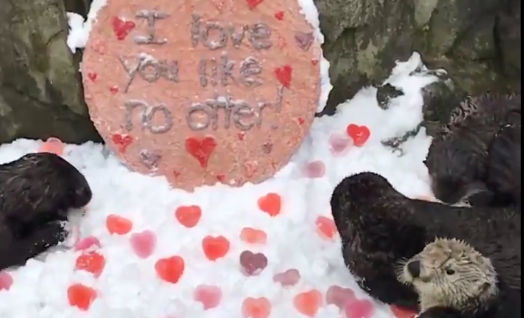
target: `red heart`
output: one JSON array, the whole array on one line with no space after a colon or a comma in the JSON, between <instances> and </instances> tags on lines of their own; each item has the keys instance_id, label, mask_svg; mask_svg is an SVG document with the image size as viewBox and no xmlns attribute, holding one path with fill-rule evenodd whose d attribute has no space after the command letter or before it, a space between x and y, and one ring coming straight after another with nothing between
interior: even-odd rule
<instances>
[{"instance_id":1,"label":"red heart","mask_svg":"<svg viewBox=\"0 0 524 318\"><path fill-rule=\"evenodd\" d=\"M358 300L357 298L346 303L345 308L345 313L347 318L372 318L374 311L374 306L372 302L368 299Z\"/></svg>"},{"instance_id":2,"label":"red heart","mask_svg":"<svg viewBox=\"0 0 524 318\"><path fill-rule=\"evenodd\" d=\"M317 59L312 59L311 62L312 65L315 66L318 64L319 60Z\"/></svg>"},{"instance_id":3,"label":"red heart","mask_svg":"<svg viewBox=\"0 0 524 318\"><path fill-rule=\"evenodd\" d=\"M239 140L242 140L240 141L244 140L245 136L245 133L243 132L239 132L237 135Z\"/></svg>"},{"instance_id":4,"label":"red heart","mask_svg":"<svg viewBox=\"0 0 524 318\"><path fill-rule=\"evenodd\" d=\"M194 299L197 301L202 303L205 310L211 309L216 307L220 304L222 297L222 293L221 289L217 286L203 285L199 285L194 292Z\"/></svg>"},{"instance_id":5,"label":"red heart","mask_svg":"<svg viewBox=\"0 0 524 318\"><path fill-rule=\"evenodd\" d=\"M349 124L347 128L347 133L353 140L353 144L358 147L359 147L363 146L370 136L370 131L368 127L366 126L361 126L354 124Z\"/></svg>"},{"instance_id":6,"label":"red heart","mask_svg":"<svg viewBox=\"0 0 524 318\"><path fill-rule=\"evenodd\" d=\"M299 293L301 294L296 295L293 302L296 309L305 316L314 317L322 303L322 295L320 291L314 289L307 292Z\"/></svg>"},{"instance_id":7,"label":"red heart","mask_svg":"<svg viewBox=\"0 0 524 318\"><path fill-rule=\"evenodd\" d=\"M12 276L9 273L2 271L0 273L0 291L5 290L9 290L12 284L13 284L13 280Z\"/></svg>"},{"instance_id":8,"label":"red heart","mask_svg":"<svg viewBox=\"0 0 524 318\"><path fill-rule=\"evenodd\" d=\"M413 318L416 316L416 312L391 305L390 308L395 316L395 317L400 318Z\"/></svg>"},{"instance_id":9,"label":"red heart","mask_svg":"<svg viewBox=\"0 0 524 318\"><path fill-rule=\"evenodd\" d=\"M76 260L75 269L80 270L84 270L91 273L96 277L99 277L103 270L105 266L105 257L97 252L91 252L84 254L80 255Z\"/></svg>"},{"instance_id":10,"label":"red heart","mask_svg":"<svg viewBox=\"0 0 524 318\"><path fill-rule=\"evenodd\" d=\"M114 94L118 93L118 86L115 85L115 86L110 87L109 89L112 94Z\"/></svg>"},{"instance_id":11,"label":"red heart","mask_svg":"<svg viewBox=\"0 0 524 318\"><path fill-rule=\"evenodd\" d=\"M117 17L114 17L112 21L112 27L115 34L118 40L124 40L127 36L135 27L135 23L132 21L124 21Z\"/></svg>"},{"instance_id":12,"label":"red heart","mask_svg":"<svg viewBox=\"0 0 524 318\"><path fill-rule=\"evenodd\" d=\"M111 138L113 143L118 147L119 152L124 153L128 147L133 141L133 137L129 135L113 134Z\"/></svg>"},{"instance_id":13,"label":"red heart","mask_svg":"<svg viewBox=\"0 0 524 318\"><path fill-rule=\"evenodd\" d=\"M260 198L259 197L258 204L259 208L271 216L274 217L280 214L281 206L281 197L279 194L275 193L268 193L268 194Z\"/></svg>"},{"instance_id":14,"label":"red heart","mask_svg":"<svg viewBox=\"0 0 524 318\"><path fill-rule=\"evenodd\" d=\"M155 269L158 276L163 280L170 283L175 284L177 283L183 274L185 269L185 263L183 258L179 256L171 256L171 257L159 259L155 264Z\"/></svg>"},{"instance_id":15,"label":"red heart","mask_svg":"<svg viewBox=\"0 0 524 318\"><path fill-rule=\"evenodd\" d=\"M97 73L88 73L88 78L92 81L94 82L97 78Z\"/></svg>"},{"instance_id":16,"label":"red heart","mask_svg":"<svg viewBox=\"0 0 524 318\"><path fill-rule=\"evenodd\" d=\"M334 221L331 219L324 216L319 216L316 221L317 231L321 236L326 238L333 239L337 232L337 229Z\"/></svg>"},{"instance_id":17,"label":"red heart","mask_svg":"<svg viewBox=\"0 0 524 318\"><path fill-rule=\"evenodd\" d=\"M252 244L265 244L267 241L267 234L262 230L260 230L248 227L244 227L241 231L240 238L243 241Z\"/></svg>"},{"instance_id":18,"label":"red heart","mask_svg":"<svg viewBox=\"0 0 524 318\"><path fill-rule=\"evenodd\" d=\"M275 16L275 18L281 21L282 21L284 17L284 13L283 11L280 11L276 12L274 16Z\"/></svg>"},{"instance_id":19,"label":"red heart","mask_svg":"<svg viewBox=\"0 0 524 318\"><path fill-rule=\"evenodd\" d=\"M329 306L329 304L333 304L337 306L340 310L344 310L347 303L356 299L354 291L350 288L345 288L335 285L331 285L328 289L326 293L326 302Z\"/></svg>"},{"instance_id":20,"label":"red heart","mask_svg":"<svg viewBox=\"0 0 524 318\"><path fill-rule=\"evenodd\" d=\"M202 139L198 139L195 137L191 137L187 138L185 143L186 151L194 157L200 163L201 167L206 168L210 157L215 148L216 148L217 144L214 137L208 136Z\"/></svg>"},{"instance_id":21,"label":"red heart","mask_svg":"<svg viewBox=\"0 0 524 318\"><path fill-rule=\"evenodd\" d=\"M324 176L326 169L325 165L323 161L317 160L318 161L313 161L308 163L301 169L304 176L310 178L320 178Z\"/></svg>"},{"instance_id":22,"label":"red heart","mask_svg":"<svg viewBox=\"0 0 524 318\"><path fill-rule=\"evenodd\" d=\"M202 212L200 207L196 205L192 205L190 206L181 206L177 208L175 212L175 216L179 223L188 228L191 228L197 225L201 217Z\"/></svg>"},{"instance_id":23,"label":"red heart","mask_svg":"<svg viewBox=\"0 0 524 318\"><path fill-rule=\"evenodd\" d=\"M242 314L244 318L268 318L271 312L272 306L270 302L267 298L263 297L259 298L253 298L249 297L243 300L242 307Z\"/></svg>"},{"instance_id":24,"label":"red heart","mask_svg":"<svg viewBox=\"0 0 524 318\"><path fill-rule=\"evenodd\" d=\"M76 251L84 251L89 249L92 247L95 249L101 247L100 241L95 237L93 236L89 236L80 240L75 244L74 249Z\"/></svg>"},{"instance_id":25,"label":"red heart","mask_svg":"<svg viewBox=\"0 0 524 318\"><path fill-rule=\"evenodd\" d=\"M292 67L288 65L285 65L285 66L278 68L275 69L274 72L278 80L284 87L289 88L291 82L292 72Z\"/></svg>"},{"instance_id":26,"label":"red heart","mask_svg":"<svg viewBox=\"0 0 524 318\"><path fill-rule=\"evenodd\" d=\"M83 311L87 311L92 303L96 298L97 294L95 290L92 288L79 283L72 285L68 287L67 292L68 299L70 305L78 308Z\"/></svg>"},{"instance_id":27,"label":"red heart","mask_svg":"<svg viewBox=\"0 0 524 318\"><path fill-rule=\"evenodd\" d=\"M302 118L298 118L297 121L299 124L300 125L304 124L305 122L306 121Z\"/></svg>"},{"instance_id":28,"label":"red heart","mask_svg":"<svg viewBox=\"0 0 524 318\"><path fill-rule=\"evenodd\" d=\"M284 272L276 274L273 277L273 281L276 282L280 283L283 287L293 286L297 284L301 277L300 272L296 269L289 269Z\"/></svg>"},{"instance_id":29,"label":"red heart","mask_svg":"<svg viewBox=\"0 0 524 318\"><path fill-rule=\"evenodd\" d=\"M218 174L216 177L217 181L222 182L220 183L224 183L226 179L226 176L223 174Z\"/></svg>"},{"instance_id":30,"label":"red heart","mask_svg":"<svg viewBox=\"0 0 524 318\"><path fill-rule=\"evenodd\" d=\"M106 217L106 226L110 234L124 235L131 231L133 224L131 221L123 217L116 215L113 214Z\"/></svg>"},{"instance_id":31,"label":"red heart","mask_svg":"<svg viewBox=\"0 0 524 318\"><path fill-rule=\"evenodd\" d=\"M246 0L248 5L248 7L251 11L252 10L258 6L258 5L264 1L265 0Z\"/></svg>"},{"instance_id":32,"label":"red heart","mask_svg":"<svg viewBox=\"0 0 524 318\"><path fill-rule=\"evenodd\" d=\"M202 247L206 256L209 260L214 261L225 256L228 252L230 248L230 243L226 237L220 236L215 237L211 236L206 236L202 241Z\"/></svg>"},{"instance_id":33,"label":"red heart","mask_svg":"<svg viewBox=\"0 0 524 318\"><path fill-rule=\"evenodd\" d=\"M153 252L155 248L156 244L156 237L155 233L149 230L147 230L140 233L135 233L131 235L130 242L132 247L134 251L137 256L143 259L148 258Z\"/></svg>"}]
</instances>

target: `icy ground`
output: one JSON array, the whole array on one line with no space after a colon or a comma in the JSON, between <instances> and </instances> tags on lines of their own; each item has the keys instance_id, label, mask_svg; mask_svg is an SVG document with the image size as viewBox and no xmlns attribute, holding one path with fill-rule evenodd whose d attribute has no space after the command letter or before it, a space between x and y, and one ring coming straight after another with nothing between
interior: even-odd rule
<instances>
[{"instance_id":1,"label":"icy ground","mask_svg":"<svg viewBox=\"0 0 524 318\"><path fill-rule=\"evenodd\" d=\"M100 241L100 247L92 246L105 263L102 269L94 260L88 268L100 274L98 278L88 271L77 268L77 259L81 254L89 255L89 251L62 250L50 253L44 261L31 260L23 267L0 273L0 318L243 318L297 318L304 317L329 318L371 318L406 317L399 314L394 315L389 307L369 302L369 297L362 292L343 265L338 234L333 235L329 201L332 190L343 177L362 171L373 171L384 175L398 190L411 197L431 195L423 162L430 140L423 131L403 145L404 155L400 155L383 146L380 141L400 135L416 126L421 119L422 96L419 89L437 79L421 71L419 54L414 54L409 61L397 65L388 82L404 90L405 95L392 100L389 110L378 108L375 87L363 88L352 100L340 105L335 116L316 119L302 147L289 164L273 178L260 184L233 188L221 184L197 189L194 193L171 189L163 177L154 178L130 172L100 144L67 145L63 156L84 173L92 187L94 196L80 225L81 245L94 237ZM5 163L40 148L42 141L18 140L0 147L0 162ZM265 254L268 264L258 275L246 276L243 272L239 255L245 250ZM160 278L157 269L176 265L164 260L176 255L184 260L184 272L175 284ZM225 256L211 262L204 253L203 243L208 251L212 249L206 236L222 236L229 241L229 249L224 248ZM349 124L366 125L372 133L369 139L362 147L352 145L346 131ZM86 311L70 304L69 296L91 290L77 287L84 286L96 291L96 297ZM199 206L201 213L200 220L178 220L176 210L184 206ZM220 248L228 245L219 239L214 246L214 253L220 254ZM335 286L353 289L355 296L341 292ZM260 198L272 193L262 204L262 209L272 209L271 214L261 210ZM342 303L337 297L347 297ZM281 200L280 210L275 202Z\"/></svg>"}]
</instances>

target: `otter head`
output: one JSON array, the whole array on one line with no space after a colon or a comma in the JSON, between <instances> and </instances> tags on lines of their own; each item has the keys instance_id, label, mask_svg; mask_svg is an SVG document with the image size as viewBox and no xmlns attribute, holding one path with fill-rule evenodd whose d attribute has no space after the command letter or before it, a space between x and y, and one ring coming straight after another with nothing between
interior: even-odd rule
<instances>
[{"instance_id":1,"label":"otter head","mask_svg":"<svg viewBox=\"0 0 524 318\"><path fill-rule=\"evenodd\" d=\"M498 293L497 280L497 274L490 260L465 242L454 239L437 239L425 247L421 252L402 264L398 277L399 281L413 286L419 296L420 307L422 311L433 307L440 306L453 308L462 312L467 311L477 311L489 306Z\"/></svg>"}]
</instances>

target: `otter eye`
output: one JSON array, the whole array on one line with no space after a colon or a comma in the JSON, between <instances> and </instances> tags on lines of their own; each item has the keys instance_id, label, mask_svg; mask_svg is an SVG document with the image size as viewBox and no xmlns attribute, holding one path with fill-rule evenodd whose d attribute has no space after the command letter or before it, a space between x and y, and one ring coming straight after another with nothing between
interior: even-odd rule
<instances>
[{"instance_id":1,"label":"otter eye","mask_svg":"<svg viewBox=\"0 0 524 318\"><path fill-rule=\"evenodd\" d=\"M455 271L452 269L446 269L446 273L447 275L451 275L455 274Z\"/></svg>"}]
</instances>

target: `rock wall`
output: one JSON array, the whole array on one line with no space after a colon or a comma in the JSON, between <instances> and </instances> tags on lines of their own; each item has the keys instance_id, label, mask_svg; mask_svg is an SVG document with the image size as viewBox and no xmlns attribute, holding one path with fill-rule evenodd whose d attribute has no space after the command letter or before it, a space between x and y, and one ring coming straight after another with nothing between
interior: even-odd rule
<instances>
[{"instance_id":1,"label":"rock wall","mask_svg":"<svg viewBox=\"0 0 524 318\"><path fill-rule=\"evenodd\" d=\"M414 50L420 52L429 68L445 68L453 82L453 101L467 93L474 94L488 90L498 92L520 91L521 63L520 0L314 0L320 12L320 25L326 40L323 46L325 56L331 63L330 76L334 86L323 114L333 113L337 104L351 98L363 84L379 85L388 75L396 60L406 60ZM46 138L52 135L73 143L100 139L90 122L82 95L82 89L78 68L81 53L74 57L66 46L67 29L66 10L86 15L90 0L0 0L0 109L0 143L22 137L31 138ZM448 109L432 110L433 121L447 121ZM438 107L454 107L456 102L446 102L447 98L443 98Z\"/></svg>"},{"instance_id":2,"label":"rock wall","mask_svg":"<svg viewBox=\"0 0 524 318\"><path fill-rule=\"evenodd\" d=\"M54 136L68 142L80 143L89 140L99 140L98 134L92 125L83 98L82 86L78 69L78 58L75 60L66 44L68 29L63 0L0 0L0 143L8 142L21 137L39 139Z\"/></svg>"}]
</instances>

